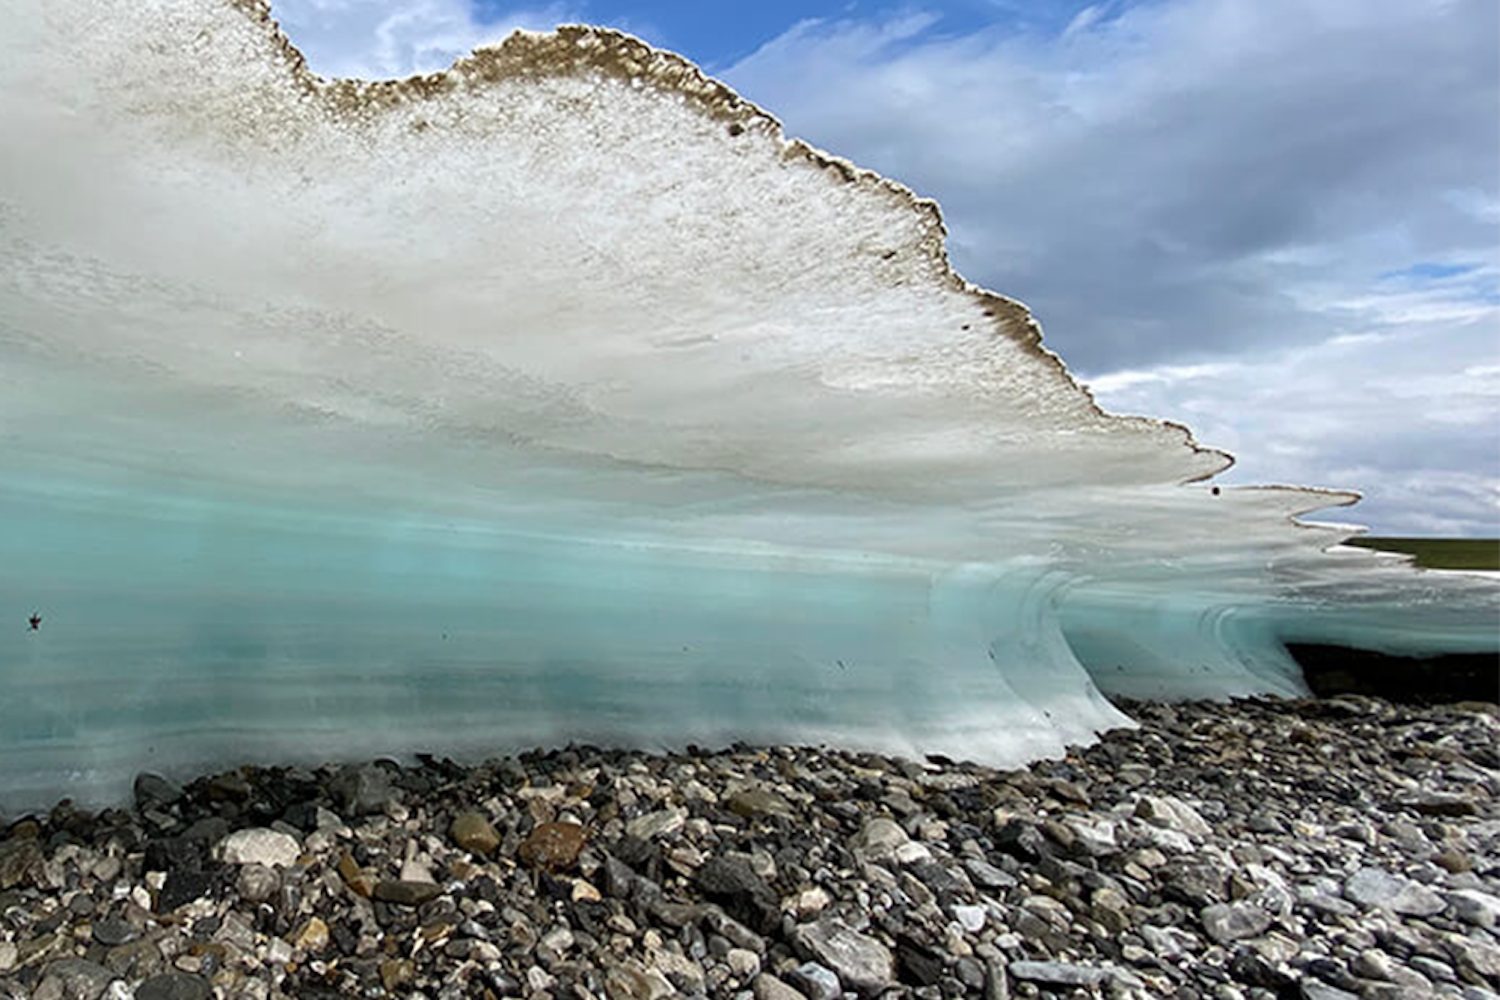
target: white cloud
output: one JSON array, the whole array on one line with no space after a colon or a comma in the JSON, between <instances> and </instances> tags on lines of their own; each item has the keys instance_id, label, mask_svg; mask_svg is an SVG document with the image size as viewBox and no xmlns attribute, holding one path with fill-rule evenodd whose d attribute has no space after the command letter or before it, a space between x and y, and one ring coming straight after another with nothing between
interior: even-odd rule
<instances>
[{"instance_id":1,"label":"white cloud","mask_svg":"<svg viewBox=\"0 0 1500 1000\"><path fill-rule=\"evenodd\" d=\"M727 72L730 83L783 118L792 132L904 182L943 203L955 263L970 279L1028 301L1043 322L1048 341L1112 409L1183 419L1203 441L1238 453L1237 481L1287 481L1361 489L1368 499L1355 513L1382 531L1500 533L1500 398L1482 372L1500 360L1500 9L1490 0L1372 3L1367 0L1167 0L1086 9L1056 36L994 27L960 36L935 31L886 46L864 45L879 32L869 23L827 23L788 32Z\"/></svg>"},{"instance_id":2,"label":"white cloud","mask_svg":"<svg viewBox=\"0 0 1500 1000\"><path fill-rule=\"evenodd\" d=\"M325 76L373 79L397 78L442 69L478 46L498 42L517 29L550 30L559 24L581 20L577 11L564 3L552 3L532 8L518 8L483 22L476 18L468 0L275 0L273 14L306 57L312 69Z\"/></svg>"}]
</instances>

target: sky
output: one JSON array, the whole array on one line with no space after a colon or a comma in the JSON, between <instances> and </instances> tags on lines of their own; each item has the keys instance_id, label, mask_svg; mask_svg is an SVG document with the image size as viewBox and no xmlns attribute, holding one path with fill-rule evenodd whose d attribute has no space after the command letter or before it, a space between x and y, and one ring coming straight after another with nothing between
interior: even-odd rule
<instances>
[{"instance_id":1,"label":"sky","mask_svg":"<svg viewBox=\"0 0 1500 1000\"><path fill-rule=\"evenodd\" d=\"M273 0L273 11L315 70L329 76L395 77L433 69L512 30L581 22L614 26L687 56L783 121L789 133L899 181L942 204L954 266L970 280L1026 302L1042 321L1046 342L1110 411L1174 418L1239 459L1224 482L1301 484L1359 489L1366 500L1329 516L1389 535L1500 535L1500 5L1491 0L983 0L710 3L682 0L569 0L521 5L503 0Z\"/></svg>"}]
</instances>

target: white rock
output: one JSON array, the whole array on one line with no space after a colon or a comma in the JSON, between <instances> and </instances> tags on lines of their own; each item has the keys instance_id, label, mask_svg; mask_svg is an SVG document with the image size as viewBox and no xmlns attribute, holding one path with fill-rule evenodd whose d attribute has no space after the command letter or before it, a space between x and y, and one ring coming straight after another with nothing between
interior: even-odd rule
<instances>
[{"instance_id":1,"label":"white rock","mask_svg":"<svg viewBox=\"0 0 1500 1000\"><path fill-rule=\"evenodd\" d=\"M0 942L0 972L7 972L14 968L18 960L18 949L15 944L7 942Z\"/></svg>"},{"instance_id":2,"label":"white rock","mask_svg":"<svg viewBox=\"0 0 1500 1000\"><path fill-rule=\"evenodd\" d=\"M747 949L737 948L731 948L726 955L725 959L732 973L741 980L749 979L757 975L760 971L761 965L760 960L756 953Z\"/></svg>"},{"instance_id":3,"label":"white rock","mask_svg":"<svg viewBox=\"0 0 1500 1000\"><path fill-rule=\"evenodd\" d=\"M235 832L224 839L217 848L219 860L232 864L259 864L269 867L293 867L301 853L301 848L297 840L289 834L264 828L253 828Z\"/></svg>"},{"instance_id":4,"label":"white rock","mask_svg":"<svg viewBox=\"0 0 1500 1000\"><path fill-rule=\"evenodd\" d=\"M909 837L901 826L885 816L869 820L857 834L850 840L850 848L856 854L868 860L879 860L890 856L900 847L909 842Z\"/></svg>"},{"instance_id":5,"label":"white rock","mask_svg":"<svg viewBox=\"0 0 1500 1000\"><path fill-rule=\"evenodd\" d=\"M973 934L977 933L984 927L987 917L986 907L969 905L956 905L952 907L953 915L967 932Z\"/></svg>"}]
</instances>

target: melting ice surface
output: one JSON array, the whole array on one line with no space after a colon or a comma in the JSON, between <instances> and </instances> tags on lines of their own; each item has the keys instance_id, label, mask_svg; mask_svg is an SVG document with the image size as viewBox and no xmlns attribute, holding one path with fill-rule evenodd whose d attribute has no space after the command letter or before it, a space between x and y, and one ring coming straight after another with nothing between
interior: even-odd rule
<instances>
[{"instance_id":1,"label":"melting ice surface","mask_svg":"<svg viewBox=\"0 0 1500 1000\"><path fill-rule=\"evenodd\" d=\"M970 286L948 268L938 210L897 185L783 138L776 121L677 58L605 30L517 36L436 76L374 86L312 77L256 0L0 0L0 736L0 800L11 809L59 795L115 797L133 772L428 750L477 752L572 740L659 746L744 740L817 742L1008 763L1050 754L1124 720L1100 692L1177 697L1302 690L1284 641L1340 642L1405 653L1494 649L1500 592L1491 580L1429 573L1337 544L1355 529L1295 523L1293 516L1354 498L1310 489L1209 489L1228 457L1196 446L1179 426L1103 414L1050 353L1022 305Z\"/></svg>"}]
</instances>

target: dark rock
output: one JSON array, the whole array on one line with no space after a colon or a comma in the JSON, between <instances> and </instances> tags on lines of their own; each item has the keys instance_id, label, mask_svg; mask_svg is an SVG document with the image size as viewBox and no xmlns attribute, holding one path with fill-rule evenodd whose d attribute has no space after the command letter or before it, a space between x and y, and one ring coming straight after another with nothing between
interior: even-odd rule
<instances>
[{"instance_id":1,"label":"dark rock","mask_svg":"<svg viewBox=\"0 0 1500 1000\"><path fill-rule=\"evenodd\" d=\"M435 883L398 880L386 880L375 883L372 895L377 900L402 906L415 907L435 899L443 894L443 888Z\"/></svg>"},{"instance_id":2,"label":"dark rock","mask_svg":"<svg viewBox=\"0 0 1500 1000\"><path fill-rule=\"evenodd\" d=\"M997 850L1025 861L1036 861L1050 853L1046 836L1034 825L1018 819L1011 819L998 829L995 835L995 845Z\"/></svg>"},{"instance_id":3,"label":"dark rock","mask_svg":"<svg viewBox=\"0 0 1500 1000\"><path fill-rule=\"evenodd\" d=\"M135 940L139 937L139 930L128 921L115 917L105 917L92 923L92 936L99 944L111 947L122 945Z\"/></svg>"},{"instance_id":4,"label":"dark rock","mask_svg":"<svg viewBox=\"0 0 1500 1000\"><path fill-rule=\"evenodd\" d=\"M208 1000L213 994L212 986L208 981L198 976L180 972L169 972L146 979L135 990L135 1000Z\"/></svg>"},{"instance_id":5,"label":"dark rock","mask_svg":"<svg viewBox=\"0 0 1500 1000\"><path fill-rule=\"evenodd\" d=\"M780 923L779 898L743 857L721 857L711 858L696 874L696 884L706 897L720 904L733 917L759 933L768 933Z\"/></svg>"},{"instance_id":6,"label":"dark rock","mask_svg":"<svg viewBox=\"0 0 1500 1000\"><path fill-rule=\"evenodd\" d=\"M165 881L156 898L156 912L165 914L207 895L212 891L215 881L213 873L182 868L169 870Z\"/></svg>"},{"instance_id":7,"label":"dark rock","mask_svg":"<svg viewBox=\"0 0 1500 1000\"><path fill-rule=\"evenodd\" d=\"M163 806L169 806L179 801L183 794L182 788L175 783L159 775L144 772L136 776L133 787L134 800L138 809L142 811Z\"/></svg>"}]
</instances>

